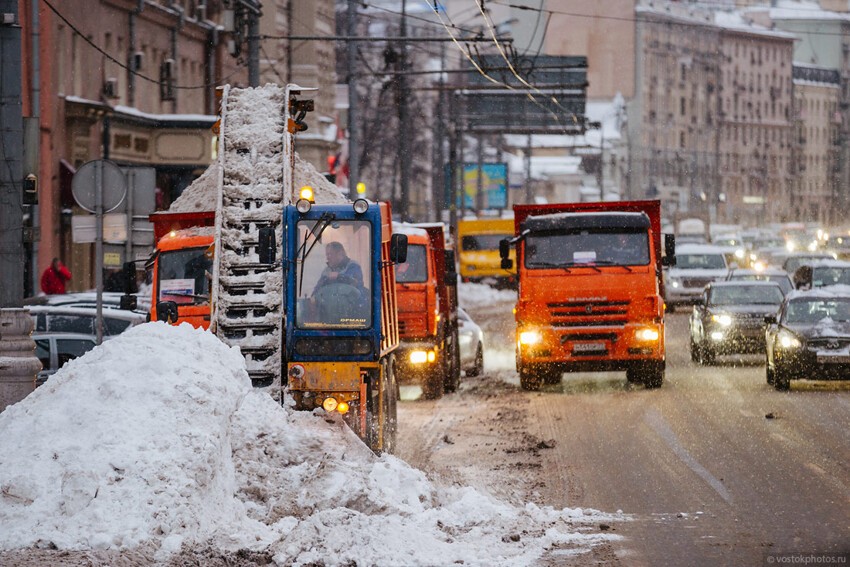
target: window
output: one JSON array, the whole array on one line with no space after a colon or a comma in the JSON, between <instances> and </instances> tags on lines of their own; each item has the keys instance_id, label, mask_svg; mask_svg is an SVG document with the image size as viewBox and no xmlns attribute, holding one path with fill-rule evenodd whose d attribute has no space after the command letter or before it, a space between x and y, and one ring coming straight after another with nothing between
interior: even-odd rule
<instances>
[{"instance_id":1,"label":"window","mask_svg":"<svg viewBox=\"0 0 850 567\"><path fill-rule=\"evenodd\" d=\"M402 283L422 283L427 282L428 278L427 249L425 245L415 245L411 244L408 248L407 261L396 266L396 281Z\"/></svg>"}]
</instances>

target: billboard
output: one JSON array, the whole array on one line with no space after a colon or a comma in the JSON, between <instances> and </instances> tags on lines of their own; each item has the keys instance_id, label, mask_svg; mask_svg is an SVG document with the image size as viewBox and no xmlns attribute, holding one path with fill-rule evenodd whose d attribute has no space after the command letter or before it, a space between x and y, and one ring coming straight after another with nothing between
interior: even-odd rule
<instances>
[{"instance_id":1,"label":"billboard","mask_svg":"<svg viewBox=\"0 0 850 567\"><path fill-rule=\"evenodd\" d=\"M481 170L482 180L482 209L502 209L507 208L508 169L506 163L484 163ZM457 208L462 208L473 210L477 209L478 180L479 172L478 163L464 163L462 170L462 188L456 202ZM451 203L450 164L445 165L445 203ZM461 197L463 197L463 202L461 205Z\"/></svg>"}]
</instances>

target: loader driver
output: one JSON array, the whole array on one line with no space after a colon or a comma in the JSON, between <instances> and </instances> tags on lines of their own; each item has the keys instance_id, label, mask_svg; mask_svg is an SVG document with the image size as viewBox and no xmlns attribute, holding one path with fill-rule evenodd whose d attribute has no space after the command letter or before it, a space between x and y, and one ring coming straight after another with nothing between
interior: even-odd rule
<instances>
[{"instance_id":1,"label":"loader driver","mask_svg":"<svg viewBox=\"0 0 850 567\"><path fill-rule=\"evenodd\" d=\"M358 326L357 321L361 317L363 309L366 304L366 291L364 287L362 269L359 264L349 258L342 243L334 241L327 244L325 248L327 266L323 271L315 287L312 295L320 322L333 325Z\"/></svg>"}]
</instances>

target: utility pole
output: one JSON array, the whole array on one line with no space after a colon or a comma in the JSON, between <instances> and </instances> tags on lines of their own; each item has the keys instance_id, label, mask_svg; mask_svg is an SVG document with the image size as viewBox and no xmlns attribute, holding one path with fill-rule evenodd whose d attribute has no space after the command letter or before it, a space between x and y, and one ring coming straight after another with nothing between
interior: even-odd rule
<instances>
[{"instance_id":1,"label":"utility pole","mask_svg":"<svg viewBox=\"0 0 850 567\"><path fill-rule=\"evenodd\" d=\"M249 86L254 87L258 87L260 82L259 61L260 31L259 21L260 13L260 4L255 0L253 0L248 8L248 62Z\"/></svg>"},{"instance_id":2,"label":"utility pole","mask_svg":"<svg viewBox=\"0 0 850 567\"><path fill-rule=\"evenodd\" d=\"M444 162L445 162L443 139L445 130L444 125L444 102L446 94L444 90L444 77L446 49L444 43L441 44L440 67L441 72L438 79L439 90L437 94L437 103L435 113L434 151L435 173L433 184L433 213L436 221L442 221L442 210L450 206L445 200L445 188L446 178Z\"/></svg>"},{"instance_id":3,"label":"utility pole","mask_svg":"<svg viewBox=\"0 0 850 567\"><path fill-rule=\"evenodd\" d=\"M407 221L410 217L409 188L411 161L409 137L411 133L409 123L407 78L405 74L407 70L407 51L406 0L402 0L402 8L399 34L401 38L400 45L400 73L396 80L399 92L398 112L399 118L399 142L398 146L400 171L400 216L403 221Z\"/></svg>"},{"instance_id":4,"label":"utility pole","mask_svg":"<svg viewBox=\"0 0 850 567\"><path fill-rule=\"evenodd\" d=\"M356 115L358 103L356 63L357 51L357 43L350 40L347 45L348 81L348 143L349 177L349 195L353 197L356 185L360 181L359 162L359 141L357 135L357 126ZM357 32L357 0L348 0L347 13L347 31L350 36L355 36Z\"/></svg>"},{"instance_id":5,"label":"utility pole","mask_svg":"<svg viewBox=\"0 0 850 567\"><path fill-rule=\"evenodd\" d=\"M25 256L23 242L22 185L23 131L21 65L21 28L17 21L18 9L17 0L0 0L0 145L3 149L0 167L0 308L19 307L23 306Z\"/></svg>"}]
</instances>

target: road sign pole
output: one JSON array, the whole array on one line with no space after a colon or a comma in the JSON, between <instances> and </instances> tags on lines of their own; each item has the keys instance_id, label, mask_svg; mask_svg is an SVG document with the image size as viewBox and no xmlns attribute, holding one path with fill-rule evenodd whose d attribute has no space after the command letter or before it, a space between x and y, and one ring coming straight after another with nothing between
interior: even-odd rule
<instances>
[{"instance_id":1,"label":"road sign pole","mask_svg":"<svg viewBox=\"0 0 850 567\"><path fill-rule=\"evenodd\" d=\"M96 161L95 174L95 193L96 215L96 259L95 263L96 289L96 341L98 345L102 344L103 332L102 303L103 281L103 161Z\"/></svg>"}]
</instances>

